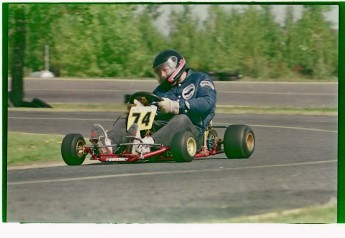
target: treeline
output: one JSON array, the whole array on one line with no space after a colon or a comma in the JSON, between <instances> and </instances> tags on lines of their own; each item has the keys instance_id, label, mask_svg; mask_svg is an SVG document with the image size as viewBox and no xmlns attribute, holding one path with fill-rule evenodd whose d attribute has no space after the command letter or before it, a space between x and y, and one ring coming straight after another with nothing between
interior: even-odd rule
<instances>
[{"instance_id":1,"label":"treeline","mask_svg":"<svg viewBox=\"0 0 345 238\"><path fill-rule=\"evenodd\" d=\"M25 53L24 60L25 75L44 69L44 53L45 45L49 45L50 53L50 69L56 76L65 77L126 77L130 78L153 77L151 66L153 57L162 49L173 48L179 51L185 56L190 67L205 71L240 72L243 76L258 78L277 78L302 77L320 79L338 76L338 32L332 29L332 24L326 21L323 14L331 9L327 5L303 5L302 17L298 20L294 19L293 6L287 6L285 19L282 25L275 22L271 5L245 5L241 8L226 8L222 5L209 4L207 20L202 21L191 11L195 5L181 4L181 10L172 10L168 20L170 29L168 36L159 31L154 22L161 15L162 4L58 4L36 3L34 4L10 4L8 13L9 71L11 71L11 64L15 64L13 46L19 46L14 31L19 24L26 36L22 40Z\"/></svg>"}]
</instances>

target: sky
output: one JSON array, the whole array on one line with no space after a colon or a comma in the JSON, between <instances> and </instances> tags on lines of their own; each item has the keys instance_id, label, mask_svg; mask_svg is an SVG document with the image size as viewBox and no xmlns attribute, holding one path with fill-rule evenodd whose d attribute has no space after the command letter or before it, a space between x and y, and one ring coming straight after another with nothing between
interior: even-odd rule
<instances>
[{"instance_id":1,"label":"sky","mask_svg":"<svg viewBox=\"0 0 345 238\"><path fill-rule=\"evenodd\" d=\"M171 9L177 9L181 6L175 5L167 5L162 6L162 15L157 20L156 25L164 34L168 34L169 28L167 25L167 20ZM339 29L339 9L338 5L333 5L330 10L325 16L325 18L333 23L333 29ZM273 5L273 11L274 15L277 22L281 23L284 22L286 5ZM210 4L199 4L193 6L193 12L202 20L206 19L207 15L207 9ZM294 12L296 20L300 18L302 13L302 5L294 5ZM229 8L234 7L238 7L240 8L247 5L241 5L229 4L225 6Z\"/></svg>"}]
</instances>

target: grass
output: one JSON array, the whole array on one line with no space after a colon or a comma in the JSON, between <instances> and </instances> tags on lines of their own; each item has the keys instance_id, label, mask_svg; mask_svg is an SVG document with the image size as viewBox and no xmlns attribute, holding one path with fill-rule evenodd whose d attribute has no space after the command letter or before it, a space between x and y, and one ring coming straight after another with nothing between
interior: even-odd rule
<instances>
[{"instance_id":1,"label":"grass","mask_svg":"<svg viewBox=\"0 0 345 238\"><path fill-rule=\"evenodd\" d=\"M60 151L61 143L63 136L55 135L37 134L29 133L11 132L8 132L7 157L7 166L24 165L28 165L33 164L37 162L41 162L58 161L62 160Z\"/></svg>"},{"instance_id":2,"label":"grass","mask_svg":"<svg viewBox=\"0 0 345 238\"><path fill-rule=\"evenodd\" d=\"M307 82L315 83L334 82L338 82L338 78L336 77L332 77L320 79L315 79L303 77L299 77L296 75L294 76L292 76L284 78L258 78L244 77L238 81L249 82L295 82L300 83L298 82L305 83L309 83Z\"/></svg>"},{"instance_id":3,"label":"grass","mask_svg":"<svg viewBox=\"0 0 345 238\"><path fill-rule=\"evenodd\" d=\"M108 112L121 111L125 111L127 107L126 106L125 104L121 104L111 103L107 104L87 103L82 103L78 104L70 103L72 104L60 103L52 103L51 106L52 106L54 110L59 110L64 111L62 110L73 111L103 111Z\"/></svg>"},{"instance_id":4,"label":"grass","mask_svg":"<svg viewBox=\"0 0 345 238\"><path fill-rule=\"evenodd\" d=\"M223 223L277 223L298 224L303 223L301 224L311 223L315 224L332 223L337 223L337 207L335 203L331 203L321 206L314 206L310 207L291 210L282 211L278 211L270 213L252 216L248 216L229 219L227 220L217 221Z\"/></svg>"}]
</instances>

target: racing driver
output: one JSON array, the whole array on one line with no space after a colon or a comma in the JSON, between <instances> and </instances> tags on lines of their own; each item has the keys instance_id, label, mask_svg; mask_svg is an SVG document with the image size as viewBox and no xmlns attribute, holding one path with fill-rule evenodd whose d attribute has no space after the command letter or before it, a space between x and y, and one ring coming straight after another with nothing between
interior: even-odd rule
<instances>
[{"instance_id":1,"label":"racing driver","mask_svg":"<svg viewBox=\"0 0 345 238\"><path fill-rule=\"evenodd\" d=\"M153 92L164 100L157 103L158 110L152 129L154 133L150 136L142 138L143 143L152 143L162 144L168 146L171 144L174 134L183 131L190 131L196 139L199 150L202 145L203 132L208 126L215 114L217 93L214 84L211 79L207 74L200 72L196 72L187 67L186 61L180 53L174 50L164 50L155 57L152 65L154 73L159 84ZM137 130L137 124L133 124L126 133L126 124L128 113L126 113L115 122L113 127L110 131L106 132L102 126L98 124L94 125L91 131L91 138L100 138L100 142L106 145L111 145L125 143L127 135L135 135ZM150 151L148 147L143 151L146 148L138 146L136 151L139 153ZM117 147L105 147L107 153L113 153L112 149Z\"/></svg>"}]
</instances>

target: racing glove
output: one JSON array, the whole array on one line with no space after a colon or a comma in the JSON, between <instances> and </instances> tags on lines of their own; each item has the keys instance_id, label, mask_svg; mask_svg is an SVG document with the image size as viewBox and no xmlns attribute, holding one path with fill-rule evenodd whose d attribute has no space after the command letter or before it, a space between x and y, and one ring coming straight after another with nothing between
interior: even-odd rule
<instances>
[{"instance_id":1,"label":"racing glove","mask_svg":"<svg viewBox=\"0 0 345 238\"><path fill-rule=\"evenodd\" d=\"M169 98L163 98L162 97L163 101L158 102L158 107L162 113L172 113L176 115L180 114L179 113L179 102L170 100Z\"/></svg>"}]
</instances>

